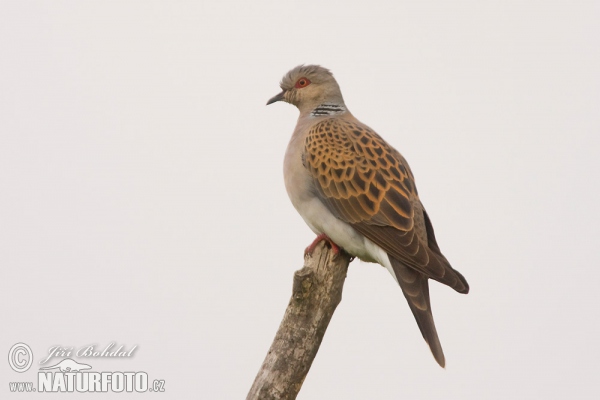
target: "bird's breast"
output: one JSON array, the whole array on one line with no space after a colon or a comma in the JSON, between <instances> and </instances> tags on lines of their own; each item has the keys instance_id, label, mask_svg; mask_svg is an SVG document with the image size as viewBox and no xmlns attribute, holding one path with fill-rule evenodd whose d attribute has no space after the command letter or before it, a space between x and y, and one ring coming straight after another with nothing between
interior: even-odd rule
<instances>
[{"instance_id":1,"label":"bird's breast","mask_svg":"<svg viewBox=\"0 0 600 400\"><path fill-rule=\"evenodd\" d=\"M291 139L286 152L284 162L284 176L285 186L289 197L296 210L304 217L311 201L315 196L315 189L313 180L309 172L305 167L303 161L304 146L302 138L295 135Z\"/></svg>"}]
</instances>

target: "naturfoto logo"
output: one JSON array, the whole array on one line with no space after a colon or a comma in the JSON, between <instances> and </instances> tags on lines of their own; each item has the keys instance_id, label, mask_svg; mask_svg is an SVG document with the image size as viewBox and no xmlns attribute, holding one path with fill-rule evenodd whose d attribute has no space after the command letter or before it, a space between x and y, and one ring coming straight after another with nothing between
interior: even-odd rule
<instances>
[{"instance_id":1,"label":"naturfoto logo","mask_svg":"<svg viewBox=\"0 0 600 400\"><path fill-rule=\"evenodd\" d=\"M69 357L92 358L125 358L134 356L137 345L127 349L122 345L117 347L113 342L104 347L89 345L76 349L72 347L54 346L49 348L48 353L38 364L42 365L49 364L40 367L37 373L37 386L33 381L25 382L9 382L9 388L11 392L118 392L165 392L165 381L161 379L150 380L147 373L143 371L95 371L91 364L76 361ZM33 353L28 345L20 342L10 347L8 360L11 367L15 372L23 373L29 369L33 361ZM47 363L55 358L64 358L51 363Z\"/></svg>"}]
</instances>

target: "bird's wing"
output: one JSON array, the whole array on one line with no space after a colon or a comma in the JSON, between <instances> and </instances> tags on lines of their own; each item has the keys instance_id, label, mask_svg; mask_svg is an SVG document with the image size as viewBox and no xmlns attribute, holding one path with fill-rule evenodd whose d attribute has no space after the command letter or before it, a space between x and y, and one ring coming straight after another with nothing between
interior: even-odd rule
<instances>
[{"instance_id":1,"label":"bird's wing","mask_svg":"<svg viewBox=\"0 0 600 400\"><path fill-rule=\"evenodd\" d=\"M404 158L371 129L359 123L337 118L328 118L312 126L306 138L304 157L304 164L313 177L320 197L336 217L347 222L359 232L386 251L390 255L409 267L462 293L468 292L468 284L462 275L453 269L440 251L435 241L431 224L418 199L413 176Z\"/></svg>"}]
</instances>

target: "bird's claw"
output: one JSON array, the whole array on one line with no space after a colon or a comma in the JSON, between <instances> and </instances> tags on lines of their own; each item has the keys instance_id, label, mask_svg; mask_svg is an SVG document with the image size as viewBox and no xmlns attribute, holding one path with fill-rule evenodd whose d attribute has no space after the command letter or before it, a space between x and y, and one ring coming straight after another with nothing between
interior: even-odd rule
<instances>
[{"instance_id":1,"label":"bird's claw","mask_svg":"<svg viewBox=\"0 0 600 400\"><path fill-rule=\"evenodd\" d=\"M341 251L340 247L336 244L325 234L319 234L315 239L305 250L304 255L312 255L317 245L322 241L326 241L331 247L335 255L339 255Z\"/></svg>"}]
</instances>

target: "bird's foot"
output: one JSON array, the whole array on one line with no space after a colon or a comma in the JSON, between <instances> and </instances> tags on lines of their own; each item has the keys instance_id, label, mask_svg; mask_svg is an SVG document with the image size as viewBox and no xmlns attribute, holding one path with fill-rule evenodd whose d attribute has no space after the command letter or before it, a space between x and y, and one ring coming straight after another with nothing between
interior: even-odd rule
<instances>
[{"instance_id":1,"label":"bird's foot","mask_svg":"<svg viewBox=\"0 0 600 400\"><path fill-rule=\"evenodd\" d=\"M331 240L325 233L318 235L312 243L305 250L304 255L312 255L315 249L319 242L324 241L326 241L331 247L335 255L339 255L341 251L340 247Z\"/></svg>"}]
</instances>

